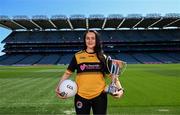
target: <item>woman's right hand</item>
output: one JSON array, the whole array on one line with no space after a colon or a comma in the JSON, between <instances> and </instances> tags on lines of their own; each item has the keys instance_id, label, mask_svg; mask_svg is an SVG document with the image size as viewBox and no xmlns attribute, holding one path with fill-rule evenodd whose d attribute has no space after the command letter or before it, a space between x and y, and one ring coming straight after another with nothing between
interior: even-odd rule
<instances>
[{"instance_id":1,"label":"woman's right hand","mask_svg":"<svg viewBox=\"0 0 180 115\"><path fill-rule=\"evenodd\" d=\"M62 99L67 99L66 95L64 93L66 92L60 92L59 90L59 86L57 86L55 90L56 94L56 96Z\"/></svg>"},{"instance_id":2,"label":"woman's right hand","mask_svg":"<svg viewBox=\"0 0 180 115\"><path fill-rule=\"evenodd\" d=\"M62 99L67 99L67 94L64 92L59 91L59 85L65 80L69 78L72 73L68 71L66 71L61 78L61 79L58 84L55 90L57 97L58 97Z\"/></svg>"}]
</instances>

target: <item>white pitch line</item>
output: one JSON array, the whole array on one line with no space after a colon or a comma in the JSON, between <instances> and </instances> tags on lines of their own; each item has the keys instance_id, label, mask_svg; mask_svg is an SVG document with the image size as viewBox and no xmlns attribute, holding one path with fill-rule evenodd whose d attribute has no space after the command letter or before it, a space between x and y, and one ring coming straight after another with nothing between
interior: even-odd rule
<instances>
[{"instance_id":1,"label":"white pitch line","mask_svg":"<svg viewBox=\"0 0 180 115\"><path fill-rule=\"evenodd\" d=\"M158 109L159 112L169 112L169 109Z\"/></svg>"},{"instance_id":2,"label":"white pitch line","mask_svg":"<svg viewBox=\"0 0 180 115\"><path fill-rule=\"evenodd\" d=\"M63 112L67 115L71 115L76 112L73 110L66 110Z\"/></svg>"}]
</instances>

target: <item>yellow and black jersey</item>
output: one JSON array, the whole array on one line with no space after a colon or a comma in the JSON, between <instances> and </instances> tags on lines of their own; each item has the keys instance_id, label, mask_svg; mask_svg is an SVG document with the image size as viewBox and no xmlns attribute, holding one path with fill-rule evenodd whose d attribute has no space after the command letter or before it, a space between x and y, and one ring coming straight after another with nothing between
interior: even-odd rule
<instances>
[{"instance_id":1,"label":"yellow and black jersey","mask_svg":"<svg viewBox=\"0 0 180 115\"><path fill-rule=\"evenodd\" d=\"M103 65L99 60L96 54L97 53L88 53L84 50L77 52L73 57L66 71L71 73L75 71L76 69L77 73L76 78L76 82L78 86L78 95L79 95L84 98L89 99L91 99L99 95L104 89L106 84L105 85L104 74L102 73L109 73L105 70L103 70Z\"/></svg>"}]
</instances>

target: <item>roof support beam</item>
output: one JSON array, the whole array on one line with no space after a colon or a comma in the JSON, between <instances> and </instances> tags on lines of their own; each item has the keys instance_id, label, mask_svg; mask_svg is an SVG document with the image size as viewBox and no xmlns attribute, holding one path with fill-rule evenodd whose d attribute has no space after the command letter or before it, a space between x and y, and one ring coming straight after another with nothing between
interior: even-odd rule
<instances>
[{"instance_id":1,"label":"roof support beam","mask_svg":"<svg viewBox=\"0 0 180 115\"><path fill-rule=\"evenodd\" d=\"M102 26L102 29L104 29L107 19L108 18L105 18Z\"/></svg>"},{"instance_id":2,"label":"roof support beam","mask_svg":"<svg viewBox=\"0 0 180 115\"><path fill-rule=\"evenodd\" d=\"M67 19L68 23L72 30L74 29L69 19Z\"/></svg>"},{"instance_id":3,"label":"roof support beam","mask_svg":"<svg viewBox=\"0 0 180 115\"><path fill-rule=\"evenodd\" d=\"M120 23L117 28L118 30L120 27L126 19L124 18Z\"/></svg>"},{"instance_id":4,"label":"roof support beam","mask_svg":"<svg viewBox=\"0 0 180 115\"><path fill-rule=\"evenodd\" d=\"M160 19L153 23L149 26L146 28L149 28L161 21L163 18L161 17Z\"/></svg>"},{"instance_id":5,"label":"roof support beam","mask_svg":"<svg viewBox=\"0 0 180 115\"><path fill-rule=\"evenodd\" d=\"M180 19L176 19L178 20L173 21L170 23L162 27L166 27L176 22L180 21Z\"/></svg>"},{"instance_id":6,"label":"roof support beam","mask_svg":"<svg viewBox=\"0 0 180 115\"><path fill-rule=\"evenodd\" d=\"M133 29L138 25L145 19L143 17L139 22L132 27Z\"/></svg>"},{"instance_id":7,"label":"roof support beam","mask_svg":"<svg viewBox=\"0 0 180 115\"><path fill-rule=\"evenodd\" d=\"M52 27L57 28L55 24L50 20L48 21L54 26Z\"/></svg>"},{"instance_id":8,"label":"roof support beam","mask_svg":"<svg viewBox=\"0 0 180 115\"><path fill-rule=\"evenodd\" d=\"M16 22L13 20L10 21L24 29L28 29L26 28L20 24Z\"/></svg>"},{"instance_id":9,"label":"roof support beam","mask_svg":"<svg viewBox=\"0 0 180 115\"><path fill-rule=\"evenodd\" d=\"M87 17L86 20L86 29L89 29L89 21Z\"/></svg>"},{"instance_id":10,"label":"roof support beam","mask_svg":"<svg viewBox=\"0 0 180 115\"><path fill-rule=\"evenodd\" d=\"M32 20L30 20L30 22L37 26L41 31L42 29L42 27L41 27Z\"/></svg>"},{"instance_id":11,"label":"roof support beam","mask_svg":"<svg viewBox=\"0 0 180 115\"><path fill-rule=\"evenodd\" d=\"M2 24L0 24L0 26L10 30L12 29Z\"/></svg>"}]
</instances>

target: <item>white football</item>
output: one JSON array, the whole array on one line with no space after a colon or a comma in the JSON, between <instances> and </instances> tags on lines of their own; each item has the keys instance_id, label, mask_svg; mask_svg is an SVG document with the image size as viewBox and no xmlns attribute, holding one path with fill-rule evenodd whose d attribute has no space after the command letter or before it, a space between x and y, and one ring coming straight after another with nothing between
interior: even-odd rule
<instances>
[{"instance_id":1,"label":"white football","mask_svg":"<svg viewBox=\"0 0 180 115\"><path fill-rule=\"evenodd\" d=\"M59 91L61 96L64 97L71 97L75 96L75 95L77 92L77 85L74 81L70 80L64 80L59 86Z\"/></svg>"}]
</instances>

